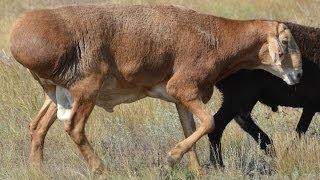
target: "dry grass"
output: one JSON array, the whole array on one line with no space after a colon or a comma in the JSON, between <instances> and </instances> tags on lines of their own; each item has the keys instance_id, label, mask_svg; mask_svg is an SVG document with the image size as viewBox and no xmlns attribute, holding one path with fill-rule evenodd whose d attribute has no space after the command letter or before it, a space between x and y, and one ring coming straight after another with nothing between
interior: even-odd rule
<instances>
[{"instance_id":1,"label":"dry grass","mask_svg":"<svg viewBox=\"0 0 320 180\"><path fill-rule=\"evenodd\" d=\"M87 131L89 138L98 154L102 157L108 169L110 179L142 179L190 179L197 178L187 168L187 157L175 170L169 171L165 165L166 152L177 142L183 138L182 131L173 105L159 100L146 99L132 104L119 106L113 114L107 113L99 108L95 109L88 123ZM24 68L12 62L0 53L0 179L91 179L90 174L81 156L73 143L63 130L61 123L57 121L50 130L45 145L45 173L37 173L29 167L28 156L30 139L27 128L31 118L35 115L42 102L42 93L39 86L31 77ZM273 138L278 155L275 159L268 158L258 148L256 143L233 123L228 126L223 138L223 150L226 167L224 172L209 168L206 175L199 178L222 179L272 178L291 179L318 179L320 171L319 117L315 117L307 135L304 140L296 142L293 131L299 118L301 111L296 109L286 108L280 108L280 113L272 113L270 109L262 105L257 105L254 110L254 117L259 125ZM232 0L216 1L204 0L200 1L192 0L137 0L133 1L119 0L114 0L113 3L132 4L180 4L204 12L237 19L247 19L258 18L284 20L288 20L308 25L319 26L319 20L320 0L300 0L296 1L284 0L245 0L238 1ZM49 7L75 3L75 0L29 0L25 1L11 0L1 0L0 5L0 49L8 50L8 37L11 25L15 18L24 11L41 7ZM208 161L208 140L204 138L198 144L198 150L202 165ZM213 100L208 106L216 111L219 106L220 100L219 93L215 92ZM81 3L102 3L107 1L99 1L81 0Z\"/></svg>"}]
</instances>

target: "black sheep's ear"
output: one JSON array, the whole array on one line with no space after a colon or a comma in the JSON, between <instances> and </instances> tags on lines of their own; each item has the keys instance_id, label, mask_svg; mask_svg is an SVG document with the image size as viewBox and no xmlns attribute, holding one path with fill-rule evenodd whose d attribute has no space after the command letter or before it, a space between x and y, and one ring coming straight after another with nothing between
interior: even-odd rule
<instances>
[{"instance_id":1,"label":"black sheep's ear","mask_svg":"<svg viewBox=\"0 0 320 180\"><path fill-rule=\"evenodd\" d=\"M278 110L278 106L271 106L271 108L273 112L277 112Z\"/></svg>"}]
</instances>

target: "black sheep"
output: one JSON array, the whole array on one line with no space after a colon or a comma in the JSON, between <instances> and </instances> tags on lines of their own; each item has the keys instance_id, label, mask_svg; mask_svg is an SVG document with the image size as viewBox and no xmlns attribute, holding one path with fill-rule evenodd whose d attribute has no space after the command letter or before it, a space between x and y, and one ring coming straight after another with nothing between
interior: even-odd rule
<instances>
[{"instance_id":1,"label":"black sheep","mask_svg":"<svg viewBox=\"0 0 320 180\"><path fill-rule=\"evenodd\" d=\"M292 86L287 85L283 80L277 77L273 76L262 70L242 70L224 79L215 85L223 93L223 102L221 107L214 116L216 124L213 132L208 135L211 144L210 159L213 164L223 166L220 141L223 132L228 123L234 118L241 128L251 135L255 140L260 142L260 147L271 155L274 154L274 150L271 139L256 125L252 119L251 114L252 109L258 101L271 107L273 111L277 111L277 106L300 107L304 109L296 129L299 135L306 132L311 122L312 118L316 112L320 112L320 36L320 29L300 25L291 23L285 23L290 29L301 51L303 60L303 75L299 84Z\"/></svg>"}]
</instances>

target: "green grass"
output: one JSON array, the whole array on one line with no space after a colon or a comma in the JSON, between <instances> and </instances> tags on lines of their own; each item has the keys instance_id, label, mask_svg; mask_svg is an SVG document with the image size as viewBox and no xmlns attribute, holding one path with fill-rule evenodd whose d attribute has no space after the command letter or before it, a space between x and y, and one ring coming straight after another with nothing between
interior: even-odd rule
<instances>
[{"instance_id":1,"label":"green grass","mask_svg":"<svg viewBox=\"0 0 320 180\"><path fill-rule=\"evenodd\" d=\"M203 177L197 177L188 170L187 165L188 160L185 156L181 163L173 170L167 170L166 165L166 153L179 141L184 138L174 105L158 100L148 98L135 103L117 106L115 113L108 113L99 108L95 108L87 126L87 134L94 148L106 164L110 179L203 179L257 179L277 178L286 179L317 179L320 175L319 115L315 117L305 138L301 141L294 141L295 136L294 130L302 110L289 108L280 108L279 113L274 113L268 108L260 104L255 107L253 115L262 129L270 135L274 141L277 152L277 158L272 159L262 153L252 138L245 134L236 124L232 123L227 127L223 137L223 156L226 167L225 171L209 168ZM28 157L30 136L28 130L28 124L41 106L43 95L39 86L31 77L25 69L15 63L1 63L4 59L0 54L0 174L0 179L91 179L88 169L74 144L64 131L62 123L57 120L48 133L45 145L45 173L35 172L29 165ZM319 27L319 15L320 1L316 0L293 1L277 0L266 0L258 1L254 0L240 1L231 0L219 1L204 0L200 1L194 0L138 0L132 1L120 0L113 3L132 4L180 4L207 13L238 19L249 19L256 18L286 20ZM0 48L8 52L10 27L15 19L22 13L30 9L72 4L75 0L62 0L48 1L32 0L28 1L2 0L0 4ZM198 153L202 164L208 163L208 140L204 137L197 145ZM220 93L217 90L208 106L215 111L219 108L221 101ZM107 1L89 1L81 0L82 3L101 3Z\"/></svg>"}]
</instances>

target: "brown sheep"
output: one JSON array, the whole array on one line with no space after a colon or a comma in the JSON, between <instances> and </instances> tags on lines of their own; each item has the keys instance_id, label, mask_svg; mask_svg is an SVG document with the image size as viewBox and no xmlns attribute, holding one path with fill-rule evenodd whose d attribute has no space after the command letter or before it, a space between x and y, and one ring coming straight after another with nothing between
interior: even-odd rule
<instances>
[{"instance_id":1,"label":"brown sheep","mask_svg":"<svg viewBox=\"0 0 320 180\"><path fill-rule=\"evenodd\" d=\"M190 158L191 166L196 170L200 168L194 145L201 137L214 129L214 122L211 111L203 105L212 97L214 84L219 80L240 69L262 68L282 78L289 84L294 84L298 82L302 73L300 52L289 30L284 24L273 21L252 20L248 21L232 20L199 13L189 9L172 6L151 6L87 5L85 6L71 6L54 9L35 10L27 13L17 20L11 34L11 52L16 60L31 71L36 80L40 83L46 93L45 102L36 118L30 123L31 139L31 150L30 157L34 165L40 166L43 158L43 146L45 135L53 122L56 111L58 119L64 121L66 131L77 145L91 170L96 173L101 173L104 169L103 163L94 152L85 135L85 123L95 105L101 106L108 111L112 112L114 106L123 103L129 103L148 96L162 99L176 104L186 139L177 144L168 154L168 161L172 165L179 161L186 152L190 152ZM200 125L196 130L192 114L199 118Z\"/></svg>"}]
</instances>

